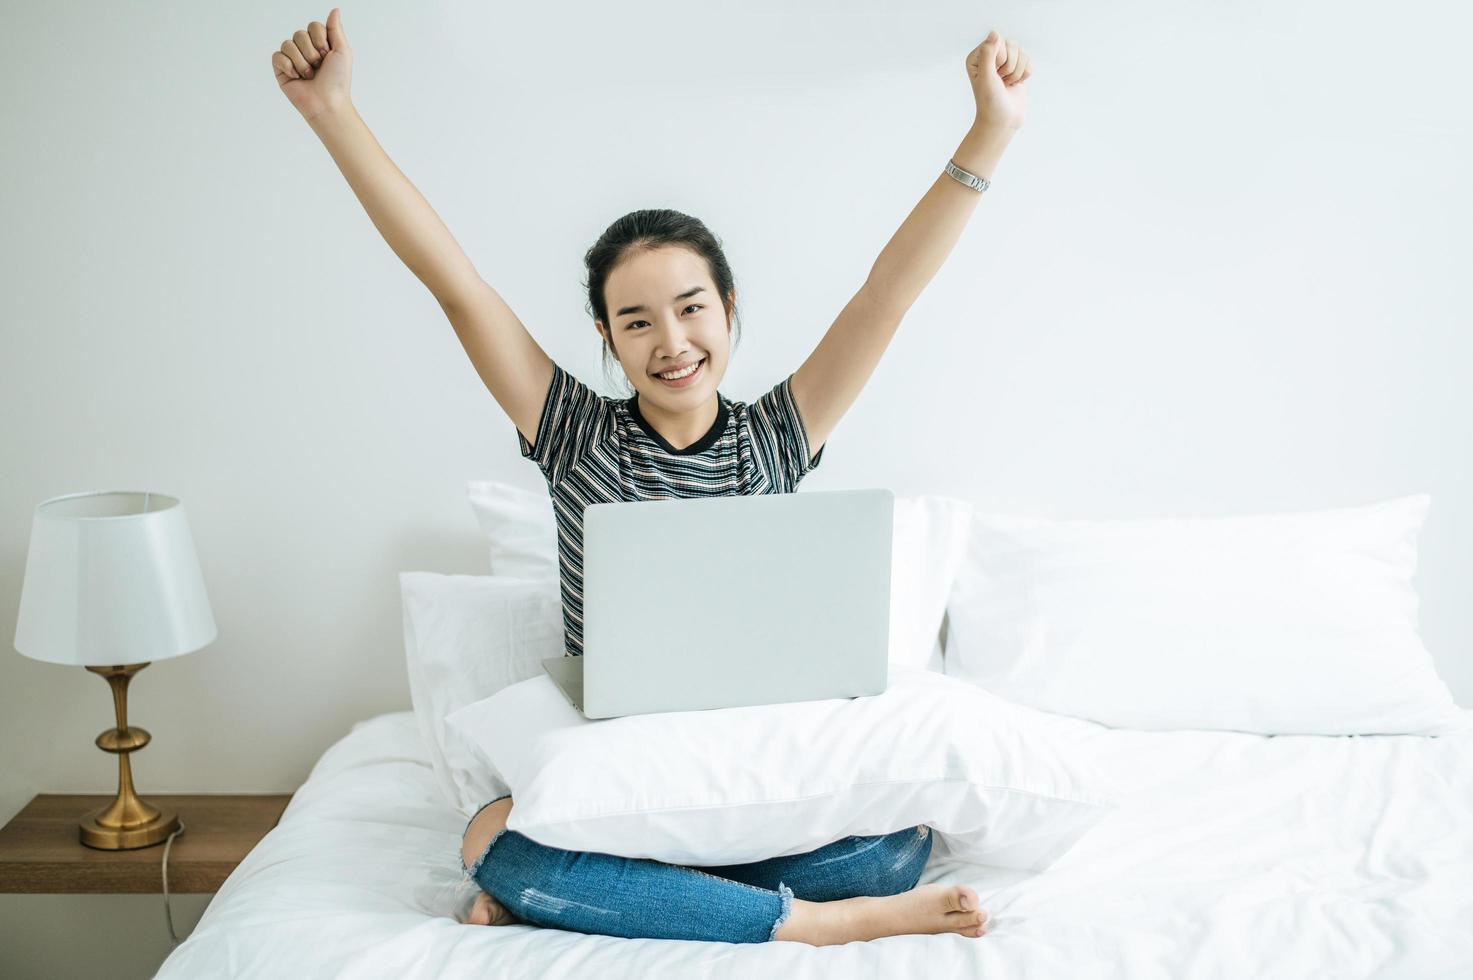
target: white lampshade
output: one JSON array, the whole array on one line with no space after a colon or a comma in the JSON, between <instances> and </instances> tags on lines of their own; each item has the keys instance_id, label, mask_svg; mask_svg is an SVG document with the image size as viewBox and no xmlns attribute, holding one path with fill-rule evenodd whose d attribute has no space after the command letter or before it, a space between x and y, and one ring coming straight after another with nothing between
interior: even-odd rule
<instances>
[{"instance_id":1,"label":"white lampshade","mask_svg":"<svg viewBox=\"0 0 1473 980\"><path fill-rule=\"evenodd\" d=\"M15 636L15 649L30 658L59 664L101 666L158 661L196 651L216 639L217 631L182 502L175 497L151 492L99 491L55 497L38 505L34 516Z\"/></svg>"}]
</instances>

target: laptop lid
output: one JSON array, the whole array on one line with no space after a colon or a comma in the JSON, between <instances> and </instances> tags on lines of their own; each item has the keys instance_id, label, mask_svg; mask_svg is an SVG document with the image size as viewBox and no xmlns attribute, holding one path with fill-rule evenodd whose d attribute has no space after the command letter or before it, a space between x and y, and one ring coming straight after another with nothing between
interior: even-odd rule
<instances>
[{"instance_id":1,"label":"laptop lid","mask_svg":"<svg viewBox=\"0 0 1473 980\"><path fill-rule=\"evenodd\" d=\"M879 488L591 504L584 511L584 635L582 711L590 718L879 694L887 680L894 493Z\"/></svg>"}]
</instances>

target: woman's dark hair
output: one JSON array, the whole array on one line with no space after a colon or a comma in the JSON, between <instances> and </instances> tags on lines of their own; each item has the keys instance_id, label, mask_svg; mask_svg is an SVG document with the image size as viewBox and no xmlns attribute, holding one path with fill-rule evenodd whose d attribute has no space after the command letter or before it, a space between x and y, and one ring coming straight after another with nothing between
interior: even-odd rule
<instances>
[{"instance_id":1,"label":"woman's dark hair","mask_svg":"<svg viewBox=\"0 0 1473 980\"><path fill-rule=\"evenodd\" d=\"M610 338L613 334L604 291L612 270L635 248L651 249L674 245L686 247L704 259L734 331L734 345L741 339L735 300L727 300L734 292L734 278L719 240L700 219L671 209L643 209L628 213L611 224L585 255L590 315L604 323ZM602 353L603 366L607 375L610 358L609 342L604 341Z\"/></svg>"}]
</instances>

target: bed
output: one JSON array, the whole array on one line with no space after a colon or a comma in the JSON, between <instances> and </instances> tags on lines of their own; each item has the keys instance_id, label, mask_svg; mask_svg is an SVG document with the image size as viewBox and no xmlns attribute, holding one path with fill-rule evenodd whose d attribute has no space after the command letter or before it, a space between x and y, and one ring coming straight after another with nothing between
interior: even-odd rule
<instances>
[{"instance_id":1,"label":"bed","mask_svg":"<svg viewBox=\"0 0 1473 980\"><path fill-rule=\"evenodd\" d=\"M1062 762L1109 791L1115 807L1046 864L1007 862L1002 851L933 850L920 882L967 883L990 916L986 936L908 935L823 947L784 941L748 944L619 938L528 925L462 925L478 887L460 872L461 833L475 806L518 785L528 828L538 807L537 781L585 750L550 756L499 785L456 749L456 720L503 704L488 716L515 720L479 745L488 760L527 746L556 703L531 698L563 641L551 508L545 497L492 481L470 484L470 501L490 546L491 576L401 573L412 710L366 717L323 754L275 827L226 880L193 932L161 966L161 977L729 977L1364 978L1422 980L1473 978L1473 712L1456 705L1417 634L1416 538L1431 503L1426 494L1322 511L1192 519L1060 521L987 512L961 500L931 495L895 499L890 692L935 688L885 740L898 759L951 701L992 700L966 715L1010 736L992 744L966 730L961 742L937 740L932 757L978 756L985 762L1021 750L1016 772L1046 791L1048 766ZM622 842L598 833L613 854L653 845L669 815L636 823ZM791 754L780 747L757 762L779 801L804 801L781 790ZM634 751L620 750L600 765L614 771L629 757L637 797L656 799ZM747 818L695 838L725 843L756 828ZM1046 817L1012 824L1028 839L1047 836ZM847 726L861 743L882 731L882 720ZM799 727L752 726L779 743ZM556 777L575 796L596 781ZM864 807L835 807L842 819L871 817ZM922 821L946 838L944 811ZM838 771L842 756L825 748L822 764ZM683 723L712 726L715 712ZM1007 825L989 810L987 831Z\"/></svg>"},{"instance_id":2,"label":"bed","mask_svg":"<svg viewBox=\"0 0 1473 980\"><path fill-rule=\"evenodd\" d=\"M1011 871L933 858L921 881L965 882L976 889L992 921L986 936L901 936L824 948L788 942L743 945L605 937L523 925L488 927L460 924L476 886L462 880L458 850L465 819L438 793L428 754L411 711L366 718L323 754L275 827L225 882L191 935L164 963L157 977L527 977L986 976L999 977L1288 977L1463 978L1473 976L1473 736L1266 736L1232 732L1124 730L1060 716L1094 747L1093 759L1124 791L1120 808L1043 874Z\"/></svg>"}]
</instances>

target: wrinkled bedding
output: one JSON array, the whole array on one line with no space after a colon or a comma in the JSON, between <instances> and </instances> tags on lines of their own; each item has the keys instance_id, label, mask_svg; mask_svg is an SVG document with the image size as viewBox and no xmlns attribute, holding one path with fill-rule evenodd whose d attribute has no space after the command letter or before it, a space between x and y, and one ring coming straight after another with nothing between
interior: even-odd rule
<instances>
[{"instance_id":1,"label":"wrinkled bedding","mask_svg":"<svg viewBox=\"0 0 1473 980\"><path fill-rule=\"evenodd\" d=\"M911 935L823 948L792 942L741 944L624 939L522 925L487 927L460 924L476 892L458 865L464 818L440 797L413 716L406 710L366 719L324 754L275 827L226 881L190 937L162 965L159 978L238 977L645 977L933 977L1082 978L1365 977L1427 980L1473 977L1473 736L1269 736L1207 731L1146 732L1111 728L1064 716L1049 717L1121 792L1121 806L1046 872L1032 873L965 864L934 855L921 881L964 882L976 889L991 920L985 937Z\"/></svg>"}]
</instances>

